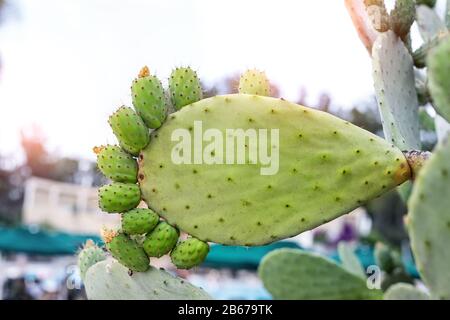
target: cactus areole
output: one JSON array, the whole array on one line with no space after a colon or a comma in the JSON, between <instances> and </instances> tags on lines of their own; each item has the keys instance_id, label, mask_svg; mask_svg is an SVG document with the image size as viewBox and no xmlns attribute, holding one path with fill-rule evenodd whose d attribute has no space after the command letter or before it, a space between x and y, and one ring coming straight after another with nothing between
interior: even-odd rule
<instances>
[{"instance_id":1,"label":"cactus areole","mask_svg":"<svg viewBox=\"0 0 450 320\"><path fill-rule=\"evenodd\" d=\"M261 245L299 234L349 212L369 200L401 184L412 177L411 169L405 156L398 148L373 134L329 114L275 98L243 94L233 94L208 98L186 106L177 112L169 115L165 123L151 134L150 143L140 152L138 179L142 196L149 206L169 223L201 240L231 245Z\"/></svg>"}]
</instances>

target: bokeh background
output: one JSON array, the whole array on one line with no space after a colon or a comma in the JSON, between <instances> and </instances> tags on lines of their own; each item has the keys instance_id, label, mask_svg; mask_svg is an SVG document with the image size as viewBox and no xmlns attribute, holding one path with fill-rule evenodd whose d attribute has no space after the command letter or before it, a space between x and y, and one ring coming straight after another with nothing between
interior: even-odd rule
<instances>
[{"instance_id":1,"label":"bokeh background","mask_svg":"<svg viewBox=\"0 0 450 320\"><path fill-rule=\"evenodd\" d=\"M274 95L337 115L382 136L382 130L373 91L370 60L356 33L342 1L192 0L149 1L141 0L0 0L0 299L85 299L74 254L88 237L101 243L98 233L101 226L117 225L118 216L101 214L97 206L96 187L106 182L98 172L92 146L116 142L107 122L107 116L122 104L131 105L130 83L145 64L165 82L173 67L189 65L198 71L205 89L205 96L235 92L240 72L255 67L264 70L272 82ZM364 266L374 264L373 249L377 241L397 250L403 258L405 267L398 273L409 281L417 275L411 257L402 219L406 209L396 193L392 192L345 216L300 236L265 247L245 248L213 246L205 265L192 271L177 273L209 291L217 299L270 299L257 276L256 269L261 258L275 248L287 246L316 251L337 259L336 247L342 240L353 246ZM430 110L425 108L421 110L422 138L429 149L436 143ZM413 25L412 42L415 49L418 45L417 29ZM175 272L168 261L163 259L155 263ZM438 1L438 10L442 11L445 1Z\"/></svg>"}]
</instances>

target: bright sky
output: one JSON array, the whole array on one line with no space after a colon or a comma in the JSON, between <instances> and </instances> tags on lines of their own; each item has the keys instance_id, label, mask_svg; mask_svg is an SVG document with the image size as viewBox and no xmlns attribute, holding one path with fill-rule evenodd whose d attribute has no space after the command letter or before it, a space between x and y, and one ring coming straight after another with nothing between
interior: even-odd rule
<instances>
[{"instance_id":1,"label":"bright sky","mask_svg":"<svg viewBox=\"0 0 450 320\"><path fill-rule=\"evenodd\" d=\"M0 152L10 154L18 151L20 128L35 122L43 128L52 149L63 155L94 158L91 152L92 146L116 141L107 123L107 116L122 104L130 104L129 85L142 65L146 65L161 78L166 79L172 67L180 65L190 65L197 69L200 77L209 85L223 77L253 66L265 70L269 77L279 85L285 98L297 99L300 86L307 87L311 103L315 103L320 92L330 92L335 103L349 106L373 93L370 60L358 38L345 9L343 1L317 0L313 1L285 0L270 1L256 0L224 0L220 1L194 0L151 1L139 0L116 1L108 0L15 0L18 17L9 19L0 29L0 52L2 59L2 73L0 77Z\"/></svg>"}]
</instances>

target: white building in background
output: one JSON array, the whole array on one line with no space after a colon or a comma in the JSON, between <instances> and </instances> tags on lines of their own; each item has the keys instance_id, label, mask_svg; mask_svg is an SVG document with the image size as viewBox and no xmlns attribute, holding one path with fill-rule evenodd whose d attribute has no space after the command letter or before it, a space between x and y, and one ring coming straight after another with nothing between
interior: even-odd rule
<instances>
[{"instance_id":1,"label":"white building in background","mask_svg":"<svg viewBox=\"0 0 450 320\"><path fill-rule=\"evenodd\" d=\"M116 227L120 225L120 215L116 214L108 214L101 211L98 207L98 197L96 188L54 181L40 178L32 177L26 181L23 211L23 224L35 224L46 225L60 231L81 234L99 234L100 229L104 226L109 227Z\"/></svg>"}]
</instances>

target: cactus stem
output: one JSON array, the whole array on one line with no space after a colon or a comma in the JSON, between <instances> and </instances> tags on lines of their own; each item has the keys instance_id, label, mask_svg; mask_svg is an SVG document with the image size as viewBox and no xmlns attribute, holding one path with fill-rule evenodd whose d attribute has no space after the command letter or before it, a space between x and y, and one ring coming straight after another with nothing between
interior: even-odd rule
<instances>
[{"instance_id":1,"label":"cactus stem","mask_svg":"<svg viewBox=\"0 0 450 320\"><path fill-rule=\"evenodd\" d=\"M412 180L414 180L417 176L420 170L431 155L431 152L425 151L412 150L410 151L404 151L404 154L411 169L412 175Z\"/></svg>"}]
</instances>

